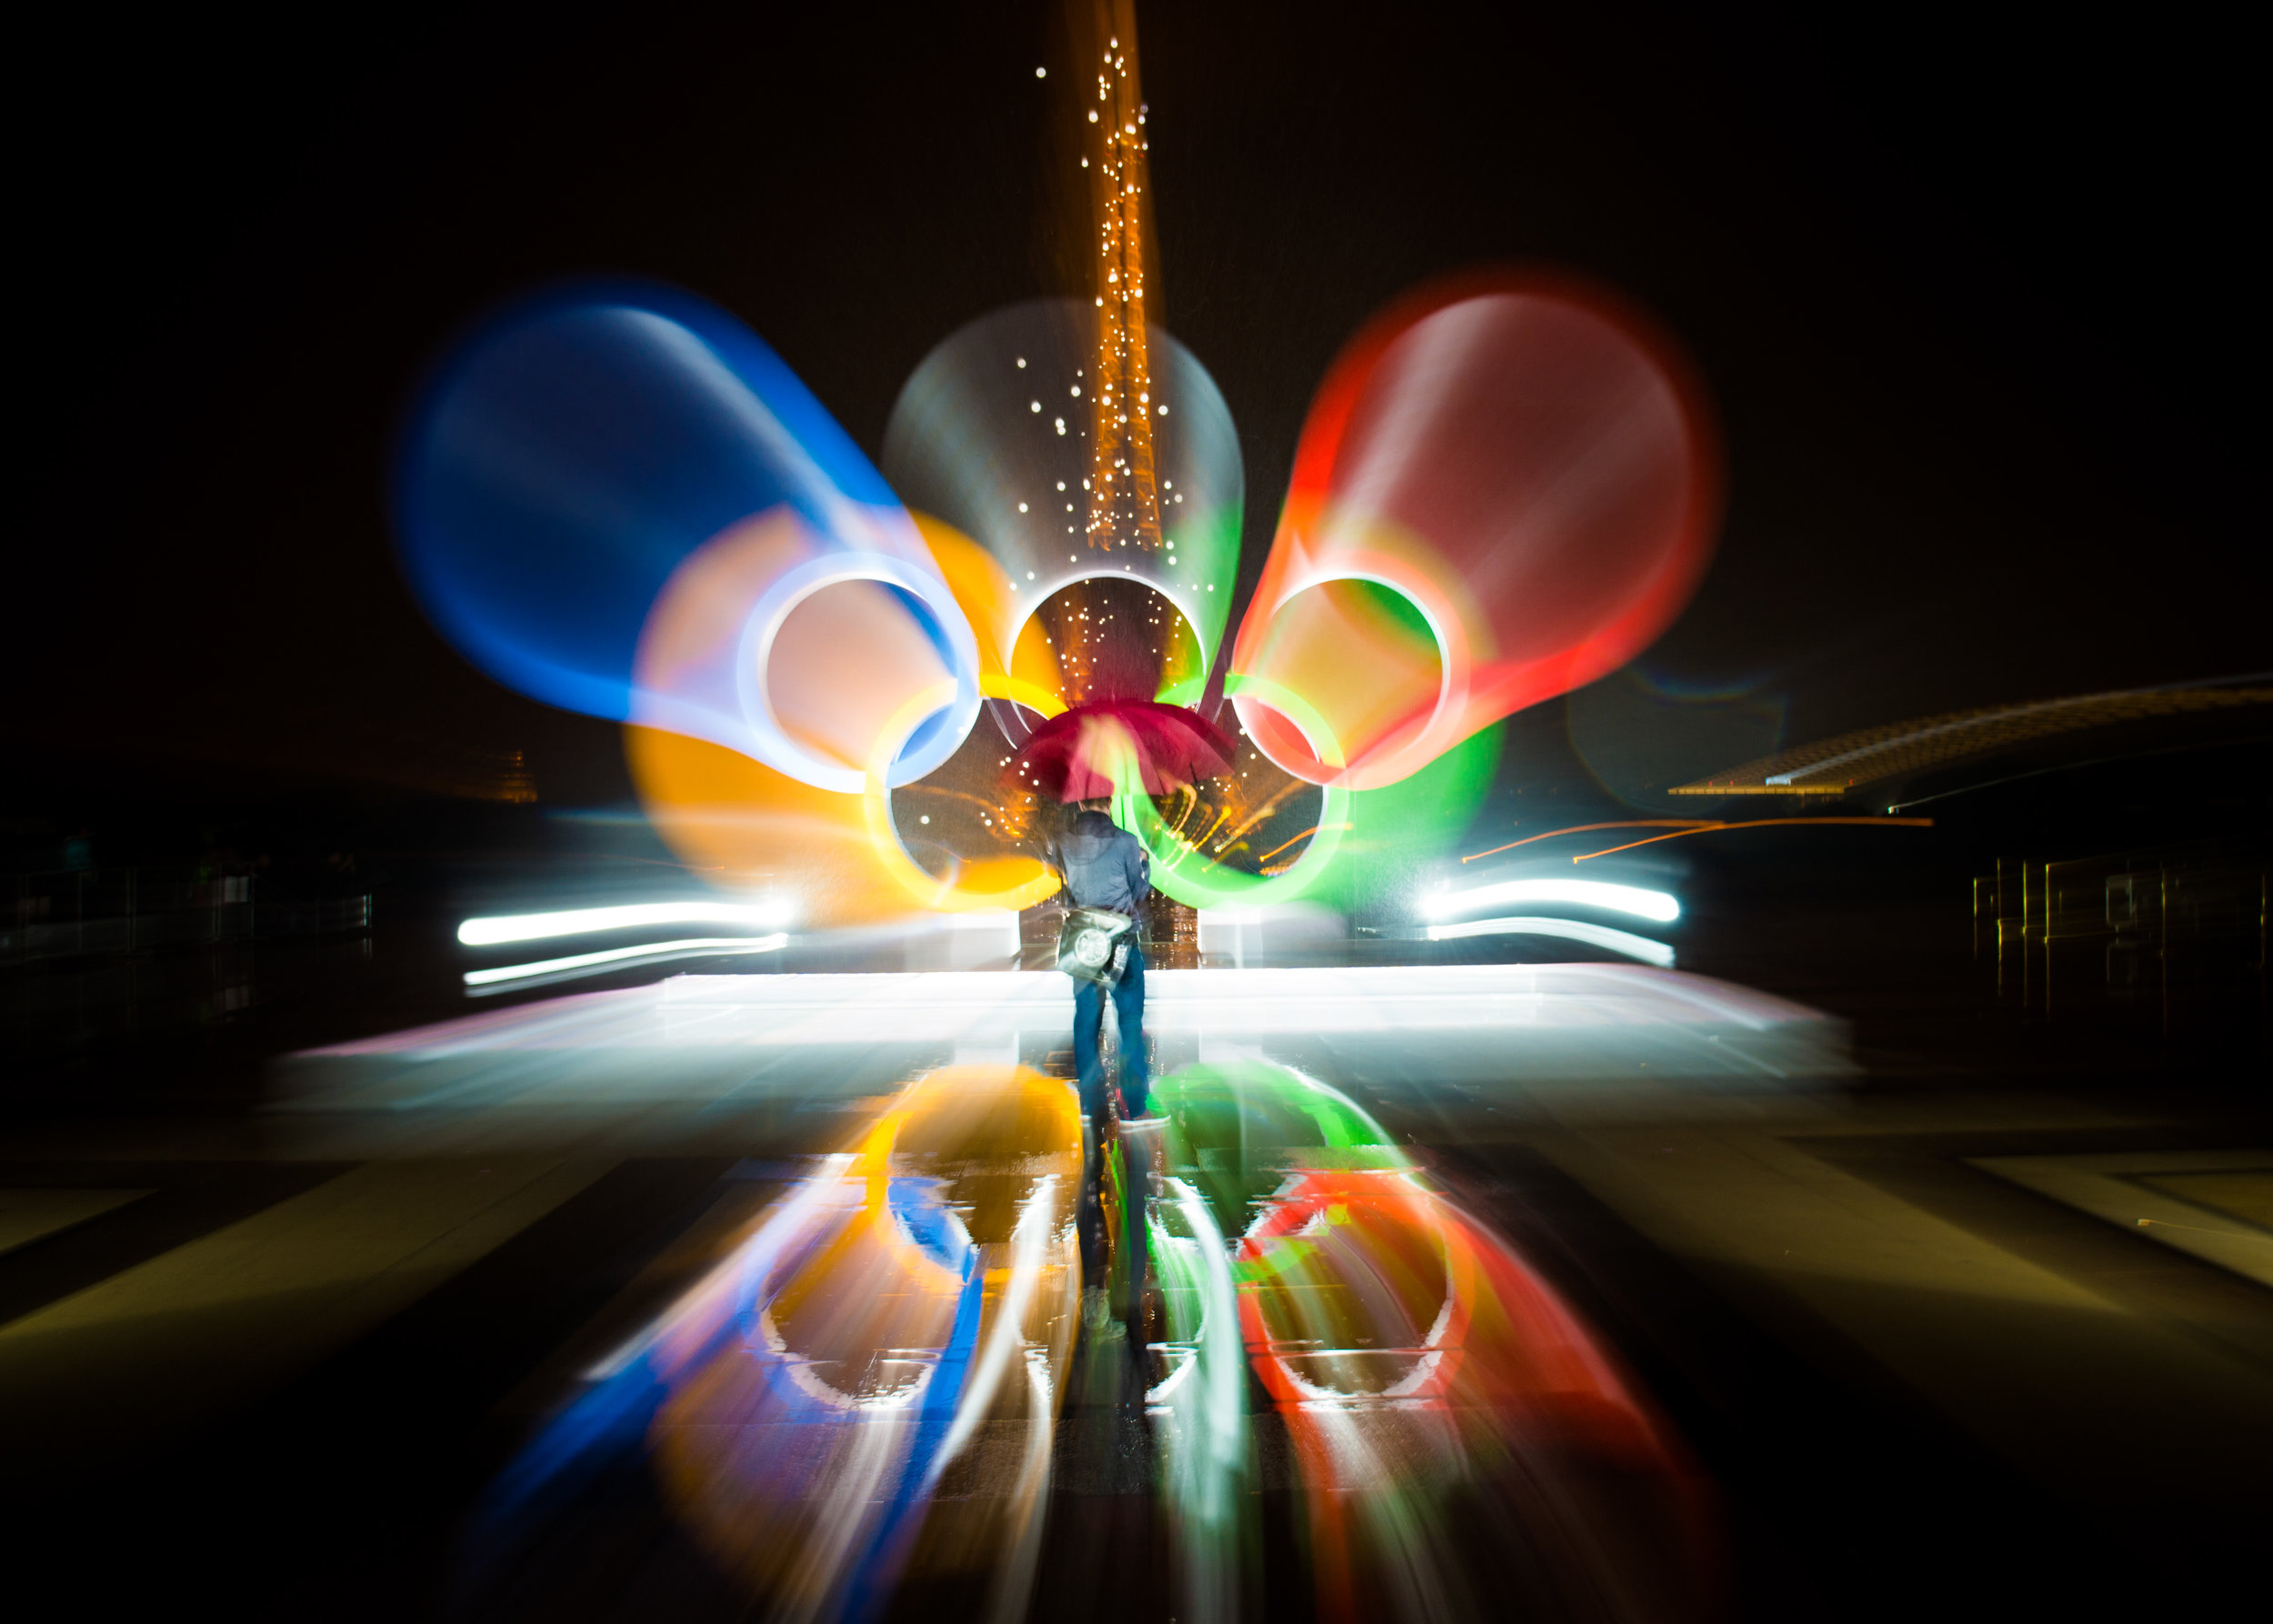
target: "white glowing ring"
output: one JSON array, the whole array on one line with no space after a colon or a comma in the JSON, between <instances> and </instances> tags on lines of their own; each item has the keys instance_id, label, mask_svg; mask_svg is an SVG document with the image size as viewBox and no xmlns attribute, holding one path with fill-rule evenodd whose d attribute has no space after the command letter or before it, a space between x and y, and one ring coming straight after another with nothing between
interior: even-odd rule
<instances>
[{"instance_id":1,"label":"white glowing ring","mask_svg":"<svg viewBox=\"0 0 2273 1624\"><path fill-rule=\"evenodd\" d=\"M1276 596L1267 623L1303 592L1343 581L1366 581L1397 593L1420 615L1436 645L1440 665L1439 688L1428 722L1412 735L1391 760L1418 757L1407 774L1429 764L1458 739L1438 739L1439 731L1457 719L1467 698L1472 660L1465 628L1447 621L1438 595L1443 589L1423 573L1369 566L1367 560L1379 556L1366 548L1337 560L1330 559L1289 580ZM1268 759L1294 777L1312 782L1305 764L1282 761L1260 737L1250 741ZM1311 747L1318 765L1327 763L1307 727L1266 699L1261 702L1282 714ZM1235 642L1235 675L1238 647Z\"/></svg>"},{"instance_id":2,"label":"white glowing ring","mask_svg":"<svg viewBox=\"0 0 2273 1624\"><path fill-rule=\"evenodd\" d=\"M979 708L978 655L975 635L944 580L897 557L875 552L829 554L785 572L758 600L747 618L736 655L734 675L737 697L759 759L803 783L838 793L862 794L867 780L863 769L820 759L791 738L772 708L766 678L773 645L788 616L806 598L833 585L870 580L908 591L925 606L945 635L954 664L955 695L948 707L948 723L920 751L896 760L887 772L887 785L895 788L924 777L953 756L973 727Z\"/></svg>"},{"instance_id":3,"label":"white glowing ring","mask_svg":"<svg viewBox=\"0 0 2273 1624\"><path fill-rule=\"evenodd\" d=\"M1047 576L1029 592L1019 592L1021 613L1011 627L1000 657L1007 668L1018 640L1027 624L1051 596L1081 581L1095 579L1137 581L1168 600L1182 617L1200 647L1202 671L1212 669L1217 651L1202 631L1203 623L1195 605L1187 601L1187 591L1180 585L1163 582L1150 575L1136 575L1131 568L1098 566L1071 568Z\"/></svg>"},{"instance_id":4,"label":"white glowing ring","mask_svg":"<svg viewBox=\"0 0 2273 1624\"><path fill-rule=\"evenodd\" d=\"M1346 581L1364 581L1387 588L1411 604L1423 619L1436 643L1440 667L1439 691L1427 723L1413 735L1397 754L1406 755L1434 737L1456 704L1456 689L1464 699L1468 672L1465 654L1456 654L1452 639L1427 596L1415 591L1410 582L1381 571L1364 568L1342 569L1322 566L1297 578L1278 594L1270 614L1275 617L1297 596L1313 588ZM1300 765L1279 760L1264 737L1250 736L1250 744L1273 763L1297 778L1311 781ZM1310 747L1315 762L1322 764L1327 759L1308 728L1294 717L1279 711ZM1430 760L1442 752L1440 747L1428 757Z\"/></svg>"}]
</instances>

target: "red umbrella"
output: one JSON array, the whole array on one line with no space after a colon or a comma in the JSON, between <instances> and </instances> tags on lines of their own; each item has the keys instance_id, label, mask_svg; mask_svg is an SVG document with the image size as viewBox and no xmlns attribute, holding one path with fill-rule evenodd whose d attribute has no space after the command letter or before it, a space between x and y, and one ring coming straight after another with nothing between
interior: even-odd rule
<instances>
[{"instance_id":1,"label":"red umbrella","mask_svg":"<svg viewBox=\"0 0 2273 1624\"><path fill-rule=\"evenodd\" d=\"M1187 707L1147 701L1109 698L1078 706L1042 723L1005 770L1006 779L1070 802L1108 797L1124 785L1140 783L1147 793L1163 794L1204 777L1228 773L1236 747L1227 734Z\"/></svg>"}]
</instances>

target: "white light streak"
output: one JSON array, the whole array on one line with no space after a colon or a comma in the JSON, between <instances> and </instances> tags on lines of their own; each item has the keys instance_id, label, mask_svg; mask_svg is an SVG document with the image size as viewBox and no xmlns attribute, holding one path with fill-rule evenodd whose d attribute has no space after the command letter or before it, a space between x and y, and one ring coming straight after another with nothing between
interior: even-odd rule
<instances>
[{"instance_id":1,"label":"white light streak","mask_svg":"<svg viewBox=\"0 0 2273 1624\"><path fill-rule=\"evenodd\" d=\"M1509 903L1564 903L1618 912L1659 922L1677 920L1681 912L1677 898L1666 893L1605 882L1547 878L1531 878L1506 881L1460 892L1438 893L1424 899L1421 909L1427 917L1439 918L1477 908Z\"/></svg>"},{"instance_id":2,"label":"white light streak","mask_svg":"<svg viewBox=\"0 0 2273 1624\"><path fill-rule=\"evenodd\" d=\"M785 947L788 938L784 933L759 937L692 938L616 948L524 964L466 972L462 979L469 988L609 965L695 956L757 954Z\"/></svg>"},{"instance_id":3,"label":"white light streak","mask_svg":"<svg viewBox=\"0 0 2273 1624\"><path fill-rule=\"evenodd\" d=\"M1553 937L1578 941L1662 967L1671 967L1675 961L1675 950L1667 944L1630 933L1585 922L1542 917L1515 917L1428 927L1427 939L1435 941L1488 936L1520 935Z\"/></svg>"},{"instance_id":4,"label":"white light streak","mask_svg":"<svg viewBox=\"0 0 2273 1624\"><path fill-rule=\"evenodd\" d=\"M775 929L788 923L794 910L789 901L778 899L753 905L696 900L609 907L526 915L468 918L457 929L457 940L468 947L543 939L648 926L689 924L739 925Z\"/></svg>"}]
</instances>

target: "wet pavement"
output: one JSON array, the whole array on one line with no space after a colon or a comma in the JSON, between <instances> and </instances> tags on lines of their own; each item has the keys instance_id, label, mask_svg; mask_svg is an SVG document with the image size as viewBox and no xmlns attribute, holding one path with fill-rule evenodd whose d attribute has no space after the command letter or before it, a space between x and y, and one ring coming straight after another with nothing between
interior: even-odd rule
<instances>
[{"instance_id":1,"label":"wet pavement","mask_svg":"<svg viewBox=\"0 0 2273 1624\"><path fill-rule=\"evenodd\" d=\"M274 1068L263 1111L191 1123L124 1116L17 1126L6 1148L0 1376L11 1499L92 1598L221 1596L245 1616L680 1618L1866 1618L1998 1613L2034 1596L2083 1617L2157 1594L2208 1594L2233 1572L2261 1509L2273 1415L2273 1298L2249 1270L2249 1209L2273 1163L2262 1118L2171 1095L1869 1079L1837 1020L1720 981L1637 967L1543 965L1159 973L1150 1015L1159 1126L1086 1141L1065 1069L1062 977L1042 975L702 977L538 1001L294 1057ZM1084 1248L1082 1186L1100 1195Z\"/></svg>"}]
</instances>

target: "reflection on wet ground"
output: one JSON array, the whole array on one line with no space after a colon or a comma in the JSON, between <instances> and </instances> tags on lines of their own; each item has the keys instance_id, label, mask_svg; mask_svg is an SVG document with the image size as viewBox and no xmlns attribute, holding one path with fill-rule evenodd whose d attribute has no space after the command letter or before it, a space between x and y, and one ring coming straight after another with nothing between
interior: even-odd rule
<instances>
[{"instance_id":1,"label":"reflection on wet ground","mask_svg":"<svg viewBox=\"0 0 2273 1624\"><path fill-rule=\"evenodd\" d=\"M705 1277L632 1342L592 1370L587 1387L513 1464L493 1490L476 1535L476 1583L509 1587L513 1547L540 1543L614 1456L646 1454L670 1510L724 1576L785 1618L870 1617L903 1582L989 1591L989 1617L1020 1610L1036 1557L1051 1439L1075 1329L1072 1213L1080 1167L1079 1116L1064 1084L1023 1068L966 1068L938 1070L912 1085L844 1155L828 1158L751 1227ZM551 1549L547 1583L565 1578Z\"/></svg>"},{"instance_id":2,"label":"reflection on wet ground","mask_svg":"<svg viewBox=\"0 0 2273 1624\"><path fill-rule=\"evenodd\" d=\"M1366 1113L1334 1089L1289 1068L1259 1062L1187 1069L1164 1084L1170 1198L1156 1210L1185 1232L1159 1248L1184 1263L1168 1322L1215 1413L1187 1404L1173 1412L1172 1447L1196 1456L1179 1483L1226 1470L1207 1433L1239 1425L1244 1398L1266 1400L1297 1466L1317 1610L1333 1619L1466 1617L1508 1607L1519 1616L1667 1619L1701 1613L1707 1602L1710 1537L1702 1499L1676 1441L1589 1330L1507 1243L1428 1181ZM1232 1351L1227 1335L1209 1346L1208 1323L1236 1314L1252 1386L1245 1392L1207 1368ZM1220 1488L1191 1497L1197 1508L1238 1501ZM1212 1267L1227 1237L1230 1269Z\"/></svg>"},{"instance_id":3,"label":"reflection on wet ground","mask_svg":"<svg viewBox=\"0 0 2273 1624\"><path fill-rule=\"evenodd\" d=\"M2273 1343L2252 1196L2270 1163L2262 1111L2215 1109L2174 1093L1916 1072L1857 1079L1839 1021L1693 974L1571 965L1177 973L1151 978L1157 1121L1085 1134L1068 1085L1066 987L1050 974L685 977L651 987L544 999L291 1058L261 1115L20 1120L0 1148L0 1471L24 1545L108 1597L220 1598L243 1618L1272 1619L1494 1616L1624 1619L2128 1616L2240 1572L2263 1522Z\"/></svg>"},{"instance_id":4,"label":"reflection on wet ground","mask_svg":"<svg viewBox=\"0 0 2273 1624\"><path fill-rule=\"evenodd\" d=\"M492 1487L467 1543L460 1595L468 1615L552 1609L598 1587L786 1619L867 1619L893 1614L1022 1619L1036 1604L1054 1461L1083 1440L1055 1436L1071 1388L1086 1429L1146 1498L1155 1571L1094 1579L1163 1586L1167 1616L1215 1624L1299 1595L1325 1619L1428 1619L1517 1609L1523 1617L1673 1620L1710 1611L1714 1546L1706 1497L1677 1441L1592 1333L1506 1242L1438 1188L1354 1101L1297 1069L1260 1059L1183 1067L1159 1083L1160 1121L1088 1137L1066 1084L1022 1067L946 1067L909 1084L840 1154L822 1158L729 1244L717 1262L632 1340L604 1360ZM646 1528L657 1508L712 1570L689 1596ZM1113 1307L1081 1328L1083 1273ZM645 1469L653 1489L625 1502L622 1483Z\"/></svg>"}]
</instances>

